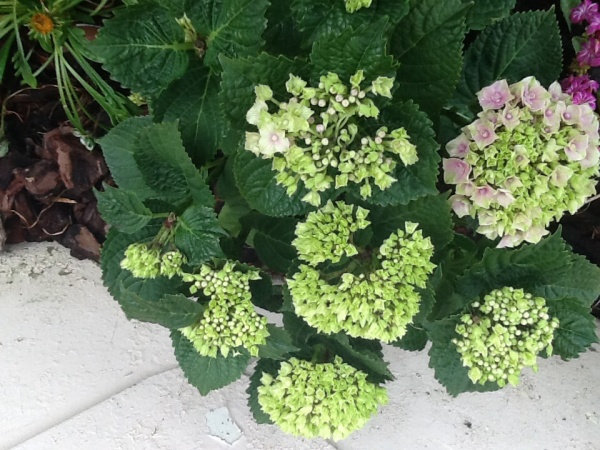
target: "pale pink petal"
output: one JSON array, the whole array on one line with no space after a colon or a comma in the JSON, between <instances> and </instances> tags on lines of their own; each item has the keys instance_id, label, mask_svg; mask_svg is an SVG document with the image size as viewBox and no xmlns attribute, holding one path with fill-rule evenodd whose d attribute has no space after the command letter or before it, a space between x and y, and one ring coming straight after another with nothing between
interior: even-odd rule
<instances>
[{"instance_id":1,"label":"pale pink petal","mask_svg":"<svg viewBox=\"0 0 600 450\"><path fill-rule=\"evenodd\" d=\"M541 240L543 236L549 234L549 231L544 228L540 226L533 226L524 231L524 240L531 243L537 243Z\"/></svg>"},{"instance_id":2,"label":"pale pink petal","mask_svg":"<svg viewBox=\"0 0 600 450\"><path fill-rule=\"evenodd\" d=\"M519 178L513 176L508 178L504 181L504 187L508 190L512 192L513 192L518 188L523 186L523 185Z\"/></svg>"},{"instance_id":3,"label":"pale pink petal","mask_svg":"<svg viewBox=\"0 0 600 450\"><path fill-rule=\"evenodd\" d=\"M498 189L498 190L495 197L496 202L502 206L502 207L506 207L508 206L515 201L515 200L514 196L510 193L510 191L502 189Z\"/></svg>"},{"instance_id":4,"label":"pale pink petal","mask_svg":"<svg viewBox=\"0 0 600 450\"><path fill-rule=\"evenodd\" d=\"M562 118L565 123L571 125L575 124L579 122L582 109L581 110L582 105L568 105L562 113Z\"/></svg>"},{"instance_id":5,"label":"pale pink petal","mask_svg":"<svg viewBox=\"0 0 600 450\"><path fill-rule=\"evenodd\" d=\"M573 174L573 170L565 166L560 165L555 168L554 172L550 176L550 182L555 185L559 187L565 187L568 183L569 180Z\"/></svg>"},{"instance_id":6,"label":"pale pink petal","mask_svg":"<svg viewBox=\"0 0 600 450\"><path fill-rule=\"evenodd\" d=\"M586 156L587 148L589 144L589 139L587 135L581 134L572 138L565 149L565 153L570 161L579 161L583 160Z\"/></svg>"},{"instance_id":7,"label":"pale pink petal","mask_svg":"<svg viewBox=\"0 0 600 450\"><path fill-rule=\"evenodd\" d=\"M541 85L537 85L532 87L525 87L523 91L521 101L533 111L539 111L544 110L548 103L552 95Z\"/></svg>"},{"instance_id":8,"label":"pale pink petal","mask_svg":"<svg viewBox=\"0 0 600 450\"><path fill-rule=\"evenodd\" d=\"M510 91L508 84L506 80L499 80L489 86L485 87L478 92L477 95L479 102L484 111L491 109L502 109L506 103L514 98Z\"/></svg>"},{"instance_id":9,"label":"pale pink petal","mask_svg":"<svg viewBox=\"0 0 600 450\"><path fill-rule=\"evenodd\" d=\"M465 134L461 134L456 138L450 141L446 145L446 149L449 155L453 157L464 157L468 154L471 141L470 141Z\"/></svg>"},{"instance_id":10,"label":"pale pink petal","mask_svg":"<svg viewBox=\"0 0 600 450\"><path fill-rule=\"evenodd\" d=\"M454 195L449 198L452 208L455 213L458 217L463 217L469 215L471 207L471 203L466 197L459 195Z\"/></svg>"},{"instance_id":11,"label":"pale pink petal","mask_svg":"<svg viewBox=\"0 0 600 450\"><path fill-rule=\"evenodd\" d=\"M582 168L588 168L592 167L597 166L600 160L600 153L598 148L593 146L589 146L586 151L586 156L583 160L579 161Z\"/></svg>"},{"instance_id":12,"label":"pale pink petal","mask_svg":"<svg viewBox=\"0 0 600 450\"><path fill-rule=\"evenodd\" d=\"M471 170L471 166L463 160L455 158L450 158L448 159L443 159L443 163L444 179L445 183L450 184L456 184L463 183L467 181Z\"/></svg>"},{"instance_id":13,"label":"pale pink petal","mask_svg":"<svg viewBox=\"0 0 600 450\"><path fill-rule=\"evenodd\" d=\"M473 202L474 204L483 208L488 208L495 196L495 192L493 188L489 186L481 186L483 187L478 187L473 195Z\"/></svg>"},{"instance_id":14,"label":"pale pink petal","mask_svg":"<svg viewBox=\"0 0 600 450\"><path fill-rule=\"evenodd\" d=\"M520 124L519 115L520 117L520 109L513 107L509 105L506 105L503 110L500 116L500 120L503 125L510 130L514 129L516 126Z\"/></svg>"},{"instance_id":15,"label":"pale pink petal","mask_svg":"<svg viewBox=\"0 0 600 450\"><path fill-rule=\"evenodd\" d=\"M491 144L498 138L494 130L494 125L488 121L484 121L479 119L467 127L471 134L472 138L480 150Z\"/></svg>"}]
</instances>

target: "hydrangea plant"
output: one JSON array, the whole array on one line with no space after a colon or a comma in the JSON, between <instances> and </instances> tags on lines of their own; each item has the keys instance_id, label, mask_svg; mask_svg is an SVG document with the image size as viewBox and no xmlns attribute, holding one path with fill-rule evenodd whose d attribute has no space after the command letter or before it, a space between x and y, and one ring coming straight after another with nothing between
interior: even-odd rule
<instances>
[{"instance_id":1,"label":"hydrangea plant","mask_svg":"<svg viewBox=\"0 0 600 450\"><path fill-rule=\"evenodd\" d=\"M516 1L406 0L302 0L160 1L140 0L120 9L104 25L90 49L114 79L148 101L152 114L123 121L100 140L117 188L106 186L97 193L99 209L111 226L101 259L105 284L130 319L157 323L171 330L174 352L188 380L203 395L241 378L253 360L247 399L255 418L297 436L342 439L365 424L387 400L385 383L393 379L384 354L384 344L418 352L428 348L433 374L451 395L509 388L545 357L575 358L597 341L590 305L600 293L600 270L570 250L556 224L563 214L575 213L593 193L598 170L598 120L589 103L555 82L562 71L561 39L555 10L511 13Z\"/></svg>"}]
</instances>

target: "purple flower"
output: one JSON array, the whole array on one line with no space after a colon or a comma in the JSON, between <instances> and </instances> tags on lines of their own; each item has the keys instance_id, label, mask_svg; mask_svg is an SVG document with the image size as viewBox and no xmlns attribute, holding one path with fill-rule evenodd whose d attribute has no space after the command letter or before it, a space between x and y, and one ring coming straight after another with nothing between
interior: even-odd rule
<instances>
[{"instance_id":1,"label":"purple flower","mask_svg":"<svg viewBox=\"0 0 600 450\"><path fill-rule=\"evenodd\" d=\"M584 0L581 4L571 10L570 18L572 23L580 23L584 21L590 22L593 17L598 13L598 4L594 3L590 0Z\"/></svg>"},{"instance_id":2,"label":"purple flower","mask_svg":"<svg viewBox=\"0 0 600 450\"><path fill-rule=\"evenodd\" d=\"M590 36L597 32L600 28L600 15L596 13L592 16L590 20L588 20L589 24L586 28L586 33Z\"/></svg>"},{"instance_id":3,"label":"purple flower","mask_svg":"<svg viewBox=\"0 0 600 450\"><path fill-rule=\"evenodd\" d=\"M600 66L600 40L596 38L592 37L586 42L582 46L580 50L577 55L577 60L580 66L596 67Z\"/></svg>"}]
</instances>

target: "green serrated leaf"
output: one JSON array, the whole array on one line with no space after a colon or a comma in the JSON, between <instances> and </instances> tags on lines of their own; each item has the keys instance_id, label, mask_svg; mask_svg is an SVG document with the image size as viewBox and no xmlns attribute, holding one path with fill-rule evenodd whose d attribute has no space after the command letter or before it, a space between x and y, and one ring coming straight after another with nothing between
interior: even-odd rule
<instances>
[{"instance_id":1,"label":"green serrated leaf","mask_svg":"<svg viewBox=\"0 0 600 450\"><path fill-rule=\"evenodd\" d=\"M202 315L204 311L204 307L197 302L189 299L182 294L174 295L165 295L161 298L157 300L148 300L135 293L122 289L122 294L120 304L128 319L134 319L145 322L155 323L170 329L179 329L194 324Z\"/></svg>"},{"instance_id":2,"label":"green serrated leaf","mask_svg":"<svg viewBox=\"0 0 600 450\"><path fill-rule=\"evenodd\" d=\"M273 282L270 276L263 272L260 272L261 279L250 281L250 289L252 296L252 303L256 306L271 312L279 312L282 305L282 296L274 294Z\"/></svg>"},{"instance_id":3,"label":"green serrated leaf","mask_svg":"<svg viewBox=\"0 0 600 450\"><path fill-rule=\"evenodd\" d=\"M375 234L371 245L379 245L394 232L403 228L406 221L418 223L425 236L431 238L435 250L438 254L453 238L452 226L453 227L451 210L447 194L440 195L430 195L416 199L405 205L390 206L383 208L374 208L368 216Z\"/></svg>"},{"instance_id":4,"label":"green serrated leaf","mask_svg":"<svg viewBox=\"0 0 600 450\"><path fill-rule=\"evenodd\" d=\"M553 354L559 355L563 360L567 360L578 357L582 353L586 351L593 343L599 342L596 333L596 326L594 317L590 314L590 310L589 306L583 305L579 299L575 298L564 298L555 300L547 301L550 316L555 317L559 319L559 327L555 330L553 342Z\"/></svg>"},{"instance_id":5,"label":"green serrated leaf","mask_svg":"<svg viewBox=\"0 0 600 450\"><path fill-rule=\"evenodd\" d=\"M267 327L270 334L265 345L259 346L259 358L267 358L275 360L284 360L288 359L288 355L299 350L299 348L293 345L291 337L287 331L284 328L278 327L272 324L268 324Z\"/></svg>"},{"instance_id":6,"label":"green serrated leaf","mask_svg":"<svg viewBox=\"0 0 600 450\"><path fill-rule=\"evenodd\" d=\"M460 354L456 351L456 346L452 343L452 339L459 337L455 330L459 317L455 316L435 323L430 326L428 332L432 345L428 353L430 357L429 367L434 369L435 378L444 386L450 395L455 396L464 392L486 392L498 390L499 386L495 383L488 382L483 385L472 383L468 376L468 368L463 366Z\"/></svg>"},{"instance_id":7,"label":"green serrated leaf","mask_svg":"<svg viewBox=\"0 0 600 450\"><path fill-rule=\"evenodd\" d=\"M381 126L386 126L391 130L401 127L406 129L410 137L410 141L416 145L419 159L415 164L408 166L399 163L392 175L398 180L387 189L382 192L377 186L373 186L373 195L365 201L371 204L382 206L406 204L415 199L430 194L437 194L436 183L438 175L438 167L441 159L437 151L439 147L435 140L435 136L431 122L423 112L412 102L392 104L383 110L374 130ZM349 190L358 198L359 192L359 187L353 187Z\"/></svg>"},{"instance_id":8,"label":"green serrated leaf","mask_svg":"<svg viewBox=\"0 0 600 450\"><path fill-rule=\"evenodd\" d=\"M261 49L263 42L261 35L266 27L265 11L269 5L269 0L187 0L186 5L186 12L199 36L206 40L206 52L204 56L204 63L214 71L220 71L219 56L223 55L233 58L254 55Z\"/></svg>"},{"instance_id":9,"label":"green serrated leaf","mask_svg":"<svg viewBox=\"0 0 600 450\"><path fill-rule=\"evenodd\" d=\"M304 38L303 42L305 46L309 46L322 37L330 35L337 35L340 31L350 27L355 29L378 21L384 16L388 16L392 24L396 23L407 14L409 9L408 0L374 0L369 8L364 8L351 14L346 11L345 2L338 0L293 0L292 5L293 16Z\"/></svg>"},{"instance_id":10,"label":"green serrated leaf","mask_svg":"<svg viewBox=\"0 0 600 450\"><path fill-rule=\"evenodd\" d=\"M293 0L280 0L278 1L272 1L266 13L267 22L267 26L263 35L265 42L265 49L268 53L284 55L288 57L296 57L301 51L301 36L292 17L291 4Z\"/></svg>"},{"instance_id":11,"label":"green serrated leaf","mask_svg":"<svg viewBox=\"0 0 600 450\"><path fill-rule=\"evenodd\" d=\"M465 53L462 76L457 88L457 92L453 101L471 106L476 104L476 93L481 89L500 79L507 79L509 83L513 83L533 74L545 86L558 79L562 69L562 48L560 35L553 7L547 11L532 11L515 14L490 26L483 31Z\"/></svg>"},{"instance_id":12,"label":"green serrated leaf","mask_svg":"<svg viewBox=\"0 0 600 450\"><path fill-rule=\"evenodd\" d=\"M311 206L300 200L307 193L301 188L291 197L287 195L285 188L276 183L276 173L271 169L272 162L258 157L247 151L242 150L235 158L234 169L236 183L242 195L246 200L250 207L268 216L279 217L305 214Z\"/></svg>"},{"instance_id":13,"label":"green serrated leaf","mask_svg":"<svg viewBox=\"0 0 600 450\"><path fill-rule=\"evenodd\" d=\"M254 247L260 259L271 269L281 273L285 273L290 269L292 262L297 256L296 250L291 243L295 236L295 228L298 220L291 218L276 219L263 216L255 218L254 225L256 232L254 235Z\"/></svg>"},{"instance_id":14,"label":"green serrated leaf","mask_svg":"<svg viewBox=\"0 0 600 450\"><path fill-rule=\"evenodd\" d=\"M246 352L235 355L231 355L225 358L220 354L214 358L200 355L195 349L192 343L177 330L170 332L176 358L189 383L193 386L197 388L202 395L206 395L210 392L225 386L239 379L250 360L250 355Z\"/></svg>"},{"instance_id":15,"label":"green serrated leaf","mask_svg":"<svg viewBox=\"0 0 600 450\"><path fill-rule=\"evenodd\" d=\"M219 85L218 77L212 72L198 63L184 73L182 78L176 80L167 87L153 104L153 110L157 121L178 121L183 143L195 164L199 166L211 160L215 155L227 131L227 124L218 99Z\"/></svg>"},{"instance_id":16,"label":"green serrated leaf","mask_svg":"<svg viewBox=\"0 0 600 450\"><path fill-rule=\"evenodd\" d=\"M465 3L471 3L473 5L467 15L467 26L473 30L481 30L494 23L509 16L510 12L515 6L517 0L475 0L473 4L473 0L461 0Z\"/></svg>"},{"instance_id":17,"label":"green serrated leaf","mask_svg":"<svg viewBox=\"0 0 600 450\"><path fill-rule=\"evenodd\" d=\"M466 31L465 18L470 5L465 5L459 0L449 0L441 2L437 0L410 0L410 13L398 23L392 36L390 48L392 53L400 63L396 79L399 85L395 94L396 98L414 100L427 113L433 118L451 97L459 80L462 63L463 40Z\"/></svg>"},{"instance_id":18,"label":"green serrated leaf","mask_svg":"<svg viewBox=\"0 0 600 450\"><path fill-rule=\"evenodd\" d=\"M271 87L276 96L288 97L285 85L291 73L300 76L304 72L301 60L291 60L281 56L275 57L265 53L261 53L256 56L242 59L232 59L221 56L220 61L223 69L220 98L223 110L229 119L232 127L243 131L248 125L246 121L246 114L255 101L254 87L258 84L263 84Z\"/></svg>"},{"instance_id":19,"label":"green serrated leaf","mask_svg":"<svg viewBox=\"0 0 600 450\"><path fill-rule=\"evenodd\" d=\"M140 171L137 167L134 156L136 142L139 136L143 134L152 124L152 116L144 116L142 117L133 117L122 122L110 130L105 136L98 140L102 148L103 155L109 168L113 178L120 188L134 193L142 200L157 196L156 192L146 184Z\"/></svg>"},{"instance_id":20,"label":"green serrated leaf","mask_svg":"<svg viewBox=\"0 0 600 450\"><path fill-rule=\"evenodd\" d=\"M428 336L427 331L423 328L419 327L409 324L407 327L407 331L405 335L400 339L392 343L393 346L400 348L407 351L420 351L424 349L428 341Z\"/></svg>"},{"instance_id":21,"label":"green serrated leaf","mask_svg":"<svg viewBox=\"0 0 600 450\"><path fill-rule=\"evenodd\" d=\"M250 377L250 383L248 389L245 391L249 394L248 403L254 418L258 424L271 424L273 423L268 415L262 409L258 401L258 393L257 389L262 385L261 380L263 373L267 373L275 378L280 367L280 363L276 361L268 359L261 359L257 362L254 373Z\"/></svg>"},{"instance_id":22,"label":"green serrated leaf","mask_svg":"<svg viewBox=\"0 0 600 450\"><path fill-rule=\"evenodd\" d=\"M103 192L96 191L97 204L98 210L105 221L121 231L127 233L134 233L140 230L148 224L153 218L152 211L144 205L135 192L127 191L123 189L117 189L105 184Z\"/></svg>"},{"instance_id":23,"label":"green serrated leaf","mask_svg":"<svg viewBox=\"0 0 600 450\"><path fill-rule=\"evenodd\" d=\"M90 45L90 49L101 61L111 76L125 86L143 95L152 96L157 94L172 81L182 76L188 65L193 44L184 42L184 30L176 21L177 17L170 10L151 2L115 10L115 16L106 20L97 37Z\"/></svg>"},{"instance_id":24,"label":"green serrated leaf","mask_svg":"<svg viewBox=\"0 0 600 450\"><path fill-rule=\"evenodd\" d=\"M219 240L225 233L220 227L217 220L216 215L212 209L205 207L191 206L178 218L174 238L174 243L186 256L190 265L198 265L212 258L224 256L219 244Z\"/></svg>"},{"instance_id":25,"label":"green serrated leaf","mask_svg":"<svg viewBox=\"0 0 600 450\"><path fill-rule=\"evenodd\" d=\"M106 241L103 245L101 258L102 276L103 281L109 292L115 299L121 303L123 289L136 294L149 301L160 299L164 295L176 292L180 284L179 280L160 277L153 279L142 279L136 278L127 270L121 268L120 263L123 259L126 248L131 244L138 242L146 242L152 240L160 229L160 225L151 223L137 233L131 234L122 233L114 228L109 230Z\"/></svg>"},{"instance_id":26,"label":"green serrated leaf","mask_svg":"<svg viewBox=\"0 0 600 450\"><path fill-rule=\"evenodd\" d=\"M365 79L369 81L379 76L392 76L396 68L392 57L386 55L387 43L386 32L389 26L389 21L386 16L375 23L357 29L347 28L337 36L322 36L314 43L310 56L312 74L315 81L322 75L326 75L330 71L338 74L342 81L346 82L359 70L364 70Z\"/></svg>"},{"instance_id":27,"label":"green serrated leaf","mask_svg":"<svg viewBox=\"0 0 600 450\"><path fill-rule=\"evenodd\" d=\"M394 379L393 374L389 371L388 364L383 358L378 342L379 351L360 344L364 342L369 342L362 339L352 339L343 333L338 333L328 339L333 345L335 351L345 362L366 373L370 381L376 383L381 383Z\"/></svg>"}]
</instances>

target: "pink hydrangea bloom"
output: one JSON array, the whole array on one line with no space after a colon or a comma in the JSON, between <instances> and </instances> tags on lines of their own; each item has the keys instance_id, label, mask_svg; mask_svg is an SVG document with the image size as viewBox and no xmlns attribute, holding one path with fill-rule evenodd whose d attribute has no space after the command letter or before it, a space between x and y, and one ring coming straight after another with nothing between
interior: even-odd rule
<instances>
[{"instance_id":1,"label":"pink hydrangea bloom","mask_svg":"<svg viewBox=\"0 0 600 450\"><path fill-rule=\"evenodd\" d=\"M581 134L571 139L567 146L565 148L565 152L569 160L574 161L579 161L583 160L586 156L589 140L588 135Z\"/></svg>"},{"instance_id":2,"label":"pink hydrangea bloom","mask_svg":"<svg viewBox=\"0 0 600 450\"><path fill-rule=\"evenodd\" d=\"M495 190L489 186L482 186L478 187L474 194L472 199L474 204L483 208L488 208L493 200L496 194Z\"/></svg>"},{"instance_id":3,"label":"pink hydrangea bloom","mask_svg":"<svg viewBox=\"0 0 600 450\"><path fill-rule=\"evenodd\" d=\"M458 217L462 217L466 216L470 214L471 204L467 197L460 195L454 195L450 197L451 207Z\"/></svg>"},{"instance_id":4,"label":"pink hydrangea bloom","mask_svg":"<svg viewBox=\"0 0 600 450\"><path fill-rule=\"evenodd\" d=\"M532 86L527 86L526 84L523 90L521 99L523 103L527 106L533 111L538 111L543 110L546 106L551 97L551 95L543 86L536 84Z\"/></svg>"},{"instance_id":5,"label":"pink hydrangea bloom","mask_svg":"<svg viewBox=\"0 0 600 450\"><path fill-rule=\"evenodd\" d=\"M510 91L507 81L505 79L497 81L491 85L483 88L477 94L478 99L483 111L491 109L502 109L506 103L514 98Z\"/></svg>"},{"instance_id":6,"label":"pink hydrangea bloom","mask_svg":"<svg viewBox=\"0 0 600 450\"><path fill-rule=\"evenodd\" d=\"M443 159L444 181L448 184L459 184L467 182L471 171L471 166L463 160L456 158L451 158L447 159Z\"/></svg>"},{"instance_id":7,"label":"pink hydrangea bloom","mask_svg":"<svg viewBox=\"0 0 600 450\"><path fill-rule=\"evenodd\" d=\"M598 12L598 5L590 0L584 0L581 4L571 10L570 18L572 23L580 23L584 21L590 21Z\"/></svg>"}]
</instances>

